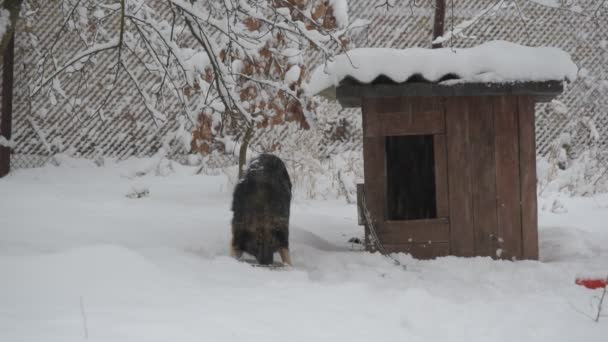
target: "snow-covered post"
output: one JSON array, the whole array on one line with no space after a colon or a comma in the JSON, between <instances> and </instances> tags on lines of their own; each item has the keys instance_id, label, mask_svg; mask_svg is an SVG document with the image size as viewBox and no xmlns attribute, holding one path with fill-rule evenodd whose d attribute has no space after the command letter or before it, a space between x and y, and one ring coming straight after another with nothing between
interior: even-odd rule
<instances>
[{"instance_id":1,"label":"snow-covered post","mask_svg":"<svg viewBox=\"0 0 608 342\"><path fill-rule=\"evenodd\" d=\"M8 43L2 52L2 66L3 70L2 81L1 106L0 129L0 177L5 176L10 170L10 161L11 145L10 143L12 127L12 110L13 88L13 73L14 51L14 31L11 31Z\"/></svg>"},{"instance_id":2,"label":"snow-covered post","mask_svg":"<svg viewBox=\"0 0 608 342\"><path fill-rule=\"evenodd\" d=\"M0 51L5 51L9 44L13 34L19 14L21 8L22 0L3 0L0 9ZM0 58L4 58L1 52L0 54Z\"/></svg>"},{"instance_id":3,"label":"snow-covered post","mask_svg":"<svg viewBox=\"0 0 608 342\"><path fill-rule=\"evenodd\" d=\"M442 48L442 42L435 42L436 38L443 36L444 32L445 14L445 0L435 0L435 7L434 22L433 31L432 48Z\"/></svg>"},{"instance_id":4,"label":"snow-covered post","mask_svg":"<svg viewBox=\"0 0 608 342\"><path fill-rule=\"evenodd\" d=\"M10 145L12 118L13 59L14 49L14 31L21 6L22 0L3 0L0 9L0 56L3 69L2 102L2 109L0 121L0 178L8 173L10 168Z\"/></svg>"}]
</instances>

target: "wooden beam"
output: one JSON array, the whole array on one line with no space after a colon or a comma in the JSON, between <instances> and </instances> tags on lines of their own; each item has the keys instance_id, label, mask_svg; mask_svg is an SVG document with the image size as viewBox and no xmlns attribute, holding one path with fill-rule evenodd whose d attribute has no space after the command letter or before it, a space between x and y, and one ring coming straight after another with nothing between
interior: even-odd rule
<instances>
[{"instance_id":1,"label":"wooden beam","mask_svg":"<svg viewBox=\"0 0 608 342\"><path fill-rule=\"evenodd\" d=\"M522 258L522 240L520 192L520 176L518 107L517 97L507 96L500 96L493 99L493 104L495 116L495 152L497 212L499 252L497 256L505 259Z\"/></svg>"},{"instance_id":2,"label":"wooden beam","mask_svg":"<svg viewBox=\"0 0 608 342\"><path fill-rule=\"evenodd\" d=\"M519 123L519 143L520 165L521 197L522 230L523 248L523 258L526 259L538 260L539 256L538 235L537 200L536 159L535 130L535 113L534 98L527 96L520 96L518 99Z\"/></svg>"},{"instance_id":3,"label":"wooden beam","mask_svg":"<svg viewBox=\"0 0 608 342\"><path fill-rule=\"evenodd\" d=\"M434 140L435 181L436 202L437 218L449 218L448 180L448 175L446 138L445 134L438 134L433 136Z\"/></svg>"},{"instance_id":4,"label":"wooden beam","mask_svg":"<svg viewBox=\"0 0 608 342\"><path fill-rule=\"evenodd\" d=\"M471 163L471 178L474 225L475 243L475 255L497 257L496 252L498 239L497 224L496 181L496 174L494 138L495 134L494 117L491 98L485 97L471 98L472 106L470 114L470 152L474 162Z\"/></svg>"},{"instance_id":5,"label":"wooden beam","mask_svg":"<svg viewBox=\"0 0 608 342\"><path fill-rule=\"evenodd\" d=\"M385 165L385 137L366 137L367 128L364 124L363 129L364 138L363 143L364 167L364 186L363 186L367 207L371 215L372 223L377 230L381 231L385 217L386 199L386 181L385 176L386 172ZM377 104L374 100L363 99L363 105L362 112L364 121L366 120L366 116L373 115L377 112ZM371 222L365 222L365 240L366 246L370 246L368 226Z\"/></svg>"},{"instance_id":6,"label":"wooden beam","mask_svg":"<svg viewBox=\"0 0 608 342\"><path fill-rule=\"evenodd\" d=\"M347 108L361 107L361 98L377 99L391 97L455 97L513 95L530 95L538 102L547 102L563 92L563 81L527 82L501 83L467 83L447 84L427 82L397 83L363 84L351 79L344 79L336 89L336 96L342 107Z\"/></svg>"},{"instance_id":7,"label":"wooden beam","mask_svg":"<svg viewBox=\"0 0 608 342\"><path fill-rule=\"evenodd\" d=\"M377 234L383 244L432 243L448 243L450 236L450 229L448 219L427 219L423 220L395 221L385 221L383 225L383 230Z\"/></svg>"},{"instance_id":8,"label":"wooden beam","mask_svg":"<svg viewBox=\"0 0 608 342\"><path fill-rule=\"evenodd\" d=\"M430 243L432 244L424 243L416 243L412 244L385 244L384 246L385 250L389 253L396 253L401 252L411 254L414 258L421 259L432 259L437 257L446 256L449 254L449 248L450 248L448 243Z\"/></svg>"},{"instance_id":9,"label":"wooden beam","mask_svg":"<svg viewBox=\"0 0 608 342\"><path fill-rule=\"evenodd\" d=\"M420 135L441 134L445 132L445 126L443 113L438 110L434 111L418 112L410 110L405 110L401 112L381 113L366 116L366 120L365 125L367 126L366 137L390 136L407 135Z\"/></svg>"},{"instance_id":10,"label":"wooden beam","mask_svg":"<svg viewBox=\"0 0 608 342\"><path fill-rule=\"evenodd\" d=\"M472 201L471 166L475 157L470 155L470 132L470 99L463 97L448 97L445 102L446 114L446 139L448 167L448 186L450 230L450 254L458 256L475 256L473 205Z\"/></svg>"}]
</instances>

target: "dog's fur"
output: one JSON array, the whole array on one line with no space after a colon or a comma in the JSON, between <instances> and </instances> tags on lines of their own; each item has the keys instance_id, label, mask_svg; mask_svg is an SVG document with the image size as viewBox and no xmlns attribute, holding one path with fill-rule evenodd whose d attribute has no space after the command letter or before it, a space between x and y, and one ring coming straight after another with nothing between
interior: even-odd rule
<instances>
[{"instance_id":1,"label":"dog's fur","mask_svg":"<svg viewBox=\"0 0 608 342\"><path fill-rule=\"evenodd\" d=\"M271 154L263 154L252 160L245 174L240 180L234 191L232 205L233 216L232 223L232 230L231 255L238 258L245 252L255 257L260 264L268 265L273 263L273 254L278 251L284 263L291 265L291 261L289 253L289 224L291 193L291 182L285 165L279 158Z\"/></svg>"}]
</instances>

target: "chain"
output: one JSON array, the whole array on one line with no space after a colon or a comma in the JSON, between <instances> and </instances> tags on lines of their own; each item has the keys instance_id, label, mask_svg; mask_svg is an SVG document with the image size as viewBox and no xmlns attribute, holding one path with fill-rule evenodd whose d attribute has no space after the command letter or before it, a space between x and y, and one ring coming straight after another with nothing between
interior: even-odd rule
<instances>
[{"instance_id":1,"label":"chain","mask_svg":"<svg viewBox=\"0 0 608 342\"><path fill-rule=\"evenodd\" d=\"M370 242L374 248L380 252L383 255L393 261L394 265L403 267L406 270L406 266L402 264L399 260L389 254L382 244L377 234L372 216L367 207L366 200L365 192L363 189L362 193L361 200L362 209L366 225L368 227L370 234Z\"/></svg>"}]
</instances>

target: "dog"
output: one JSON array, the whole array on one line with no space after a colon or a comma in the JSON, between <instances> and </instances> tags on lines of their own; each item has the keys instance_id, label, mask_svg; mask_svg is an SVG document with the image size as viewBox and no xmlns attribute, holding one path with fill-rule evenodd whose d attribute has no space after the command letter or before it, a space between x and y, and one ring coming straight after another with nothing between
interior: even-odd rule
<instances>
[{"instance_id":1,"label":"dog","mask_svg":"<svg viewBox=\"0 0 608 342\"><path fill-rule=\"evenodd\" d=\"M254 256L260 265L273 265L274 253L279 252L282 262L288 265L292 265L289 249L289 224L291 193L292 186L288 172L282 160L273 154L262 154L251 161L244 176L240 179L234 190L231 208L233 212L232 227L231 255L236 258L240 258L244 252Z\"/></svg>"}]
</instances>

